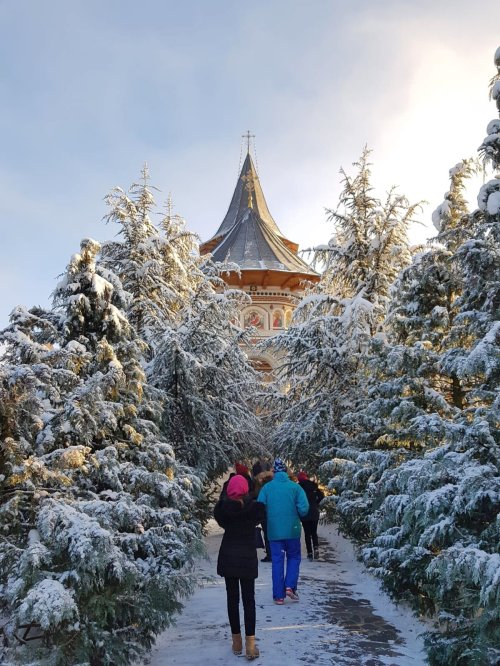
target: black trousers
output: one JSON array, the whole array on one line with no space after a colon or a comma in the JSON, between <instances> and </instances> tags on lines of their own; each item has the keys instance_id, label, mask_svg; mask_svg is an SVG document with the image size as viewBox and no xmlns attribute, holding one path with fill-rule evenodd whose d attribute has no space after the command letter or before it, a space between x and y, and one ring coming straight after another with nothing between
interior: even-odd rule
<instances>
[{"instance_id":1,"label":"black trousers","mask_svg":"<svg viewBox=\"0 0 500 666\"><path fill-rule=\"evenodd\" d=\"M265 549L266 553L266 557L271 560L271 554L269 540L267 534L267 517L263 519L261 523L264 534Z\"/></svg>"},{"instance_id":2,"label":"black trousers","mask_svg":"<svg viewBox=\"0 0 500 666\"><path fill-rule=\"evenodd\" d=\"M313 548L317 550L319 546L318 539L317 531L318 525L319 520L311 521L302 521L302 525L304 529L306 548L308 555L313 553Z\"/></svg>"},{"instance_id":3,"label":"black trousers","mask_svg":"<svg viewBox=\"0 0 500 666\"><path fill-rule=\"evenodd\" d=\"M245 631L246 636L254 636L256 623L255 590L255 579L246 579L230 578L226 577L225 580L227 596L227 602L228 616L232 634L237 634L241 633L240 623L239 602L239 591L241 586L241 595L243 604Z\"/></svg>"}]
</instances>

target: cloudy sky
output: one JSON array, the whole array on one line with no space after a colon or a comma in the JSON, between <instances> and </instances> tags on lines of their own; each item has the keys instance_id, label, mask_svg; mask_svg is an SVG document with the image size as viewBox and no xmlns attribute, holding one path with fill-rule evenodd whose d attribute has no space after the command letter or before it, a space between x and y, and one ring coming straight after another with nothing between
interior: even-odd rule
<instances>
[{"instance_id":1,"label":"cloudy sky","mask_svg":"<svg viewBox=\"0 0 500 666\"><path fill-rule=\"evenodd\" d=\"M331 232L323 209L335 207L340 189L339 167L349 168L366 143L373 149L373 181L380 196L394 183L413 201L427 199L421 226L412 231L414 241L431 236L430 215L447 189L449 168L462 158L474 154L484 135L487 122L497 114L488 97L488 82L494 72L493 55L500 42L500 3L496 0L256 0L249 3L231 0L1 0L0 13L0 327L4 326L14 305L47 305L56 280L84 236L104 240L117 232L101 220L107 209L102 198L116 184L128 189L147 161L162 204L171 191L176 209L203 240L211 236L225 215L237 177L242 135L249 128L256 137L256 154L260 177L271 212L284 234L304 247L327 240Z\"/></svg>"}]
</instances>

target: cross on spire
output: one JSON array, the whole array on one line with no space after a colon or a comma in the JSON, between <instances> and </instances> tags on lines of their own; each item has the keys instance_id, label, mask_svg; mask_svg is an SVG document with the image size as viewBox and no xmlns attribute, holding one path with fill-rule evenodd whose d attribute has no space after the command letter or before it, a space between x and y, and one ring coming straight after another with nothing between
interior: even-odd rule
<instances>
[{"instance_id":1,"label":"cross on spire","mask_svg":"<svg viewBox=\"0 0 500 666\"><path fill-rule=\"evenodd\" d=\"M249 129L248 131L247 129L247 133L241 136L247 140L247 153L250 153L250 143L252 138L255 138L255 135L251 134Z\"/></svg>"}]
</instances>

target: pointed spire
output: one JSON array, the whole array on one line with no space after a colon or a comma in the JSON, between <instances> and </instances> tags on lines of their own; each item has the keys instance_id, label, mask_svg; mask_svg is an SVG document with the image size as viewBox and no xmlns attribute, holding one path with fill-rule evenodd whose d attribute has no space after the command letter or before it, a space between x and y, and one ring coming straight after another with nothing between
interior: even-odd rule
<instances>
[{"instance_id":1,"label":"pointed spire","mask_svg":"<svg viewBox=\"0 0 500 666\"><path fill-rule=\"evenodd\" d=\"M268 208L256 170L250 153L247 153L231 201L229 208L223 221L213 238L218 238L227 234L237 221L241 219L248 210L254 210L266 225L282 238L283 236L272 216Z\"/></svg>"},{"instance_id":2,"label":"pointed spire","mask_svg":"<svg viewBox=\"0 0 500 666\"><path fill-rule=\"evenodd\" d=\"M248 132L242 137L247 139L247 153L226 216L214 236L199 247L202 254L210 252L217 261L227 260L228 256L243 270L271 271L276 273L275 284L281 284L284 280L277 275L292 274L297 281L306 276L314 281L319 276L297 255L298 245L284 237L269 211L250 152L250 139L254 137Z\"/></svg>"}]
</instances>

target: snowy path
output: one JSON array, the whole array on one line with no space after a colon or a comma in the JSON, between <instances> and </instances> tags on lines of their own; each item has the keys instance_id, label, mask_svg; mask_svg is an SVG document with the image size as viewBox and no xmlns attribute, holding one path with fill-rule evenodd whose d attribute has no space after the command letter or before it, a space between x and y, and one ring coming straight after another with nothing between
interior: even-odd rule
<instances>
[{"instance_id":1,"label":"snowy path","mask_svg":"<svg viewBox=\"0 0 500 666\"><path fill-rule=\"evenodd\" d=\"M256 582L257 628L256 634L261 657L251 663L278 666L305 665L328 666L423 666L426 662L420 633L427 629L408 610L392 603L380 589L379 583L356 560L352 545L331 526L320 526L321 561L316 562L302 561L299 585L300 603L287 602L281 607L274 605L272 600L270 563L259 563L259 578ZM230 630L227 622L224 580L214 576L222 530L212 521L209 535L206 540L209 560L199 562L199 574L207 580L188 602L176 625L160 635L151 656L142 663L152 666L203 666L215 664L247 663L246 658L233 656L230 647Z\"/></svg>"}]
</instances>

